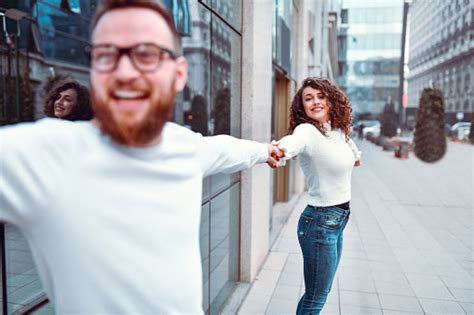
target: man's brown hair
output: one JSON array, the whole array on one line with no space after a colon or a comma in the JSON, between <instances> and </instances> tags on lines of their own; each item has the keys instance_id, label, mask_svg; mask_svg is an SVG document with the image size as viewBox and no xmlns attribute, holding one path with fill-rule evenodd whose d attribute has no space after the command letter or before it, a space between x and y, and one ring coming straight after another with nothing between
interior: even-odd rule
<instances>
[{"instance_id":1,"label":"man's brown hair","mask_svg":"<svg viewBox=\"0 0 474 315\"><path fill-rule=\"evenodd\" d=\"M102 16L108 12L116 9L129 8L144 8L152 10L159 14L165 21L169 28L173 36L175 52L179 55L180 45L180 38L176 30L173 19L169 12L162 2L158 0L103 0L100 5L95 12L91 25L91 35L97 25Z\"/></svg>"}]
</instances>

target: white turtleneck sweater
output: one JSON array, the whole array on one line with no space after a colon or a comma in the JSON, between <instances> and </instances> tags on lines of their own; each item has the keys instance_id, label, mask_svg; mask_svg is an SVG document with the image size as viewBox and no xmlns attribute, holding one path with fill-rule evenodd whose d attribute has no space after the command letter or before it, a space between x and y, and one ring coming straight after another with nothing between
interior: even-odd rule
<instances>
[{"instance_id":1,"label":"white turtleneck sweater","mask_svg":"<svg viewBox=\"0 0 474 315\"><path fill-rule=\"evenodd\" d=\"M298 156L299 162L307 182L309 197L308 204L315 206L329 206L336 205L347 202L351 199L351 176L355 161L360 159L361 153L351 139L347 141L345 136L340 129L331 129L329 124L325 124L328 136L323 135L317 128L310 124L306 123L297 126L292 134L284 137L275 143L286 153L284 159L289 159Z\"/></svg>"}]
</instances>

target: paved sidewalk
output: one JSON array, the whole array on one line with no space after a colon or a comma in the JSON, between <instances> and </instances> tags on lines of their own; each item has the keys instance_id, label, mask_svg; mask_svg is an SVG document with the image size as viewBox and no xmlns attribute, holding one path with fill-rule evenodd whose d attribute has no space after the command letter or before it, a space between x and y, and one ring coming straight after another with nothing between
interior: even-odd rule
<instances>
[{"instance_id":1,"label":"paved sidewalk","mask_svg":"<svg viewBox=\"0 0 474 315\"><path fill-rule=\"evenodd\" d=\"M381 148L366 142L358 142L359 146L364 153L362 166L354 171L351 218L345 232L344 251L336 279L323 314L474 314L473 195L474 147L466 144L450 143L444 160L434 164L425 164L411 154L408 160L395 159L392 152L383 152ZM296 225L307 198L305 194L297 203L289 220L282 230L257 278L239 309L239 314L294 314L298 300L304 290L301 254L296 236Z\"/></svg>"}]
</instances>

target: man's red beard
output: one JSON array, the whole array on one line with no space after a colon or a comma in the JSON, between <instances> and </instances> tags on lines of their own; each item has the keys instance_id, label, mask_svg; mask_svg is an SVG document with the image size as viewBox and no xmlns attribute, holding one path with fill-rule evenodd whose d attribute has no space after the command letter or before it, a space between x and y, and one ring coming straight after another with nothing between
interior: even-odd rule
<instances>
[{"instance_id":1,"label":"man's red beard","mask_svg":"<svg viewBox=\"0 0 474 315\"><path fill-rule=\"evenodd\" d=\"M106 99L100 99L96 94L92 87L92 105L95 116L99 122L101 131L108 135L115 141L121 144L129 146L142 147L148 145L159 136L166 121L171 120L176 93L172 88L174 85L174 79L168 91L161 91L159 98L154 100L150 84L142 85L137 89L140 91L145 91L150 98L150 107L144 117L139 122L132 118L128 119L124 116L115 115L110 103L112 98L112 91L116 90L120 87L113 83L108 87Z\"/></svg>"}]
</instances>

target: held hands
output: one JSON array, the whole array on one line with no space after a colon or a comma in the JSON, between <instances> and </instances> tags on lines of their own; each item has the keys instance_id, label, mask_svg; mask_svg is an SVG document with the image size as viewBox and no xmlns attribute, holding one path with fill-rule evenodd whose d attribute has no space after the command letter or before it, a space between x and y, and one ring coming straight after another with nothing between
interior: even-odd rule
<instances>
[{"instance_id":1,"label":"held hands","mask_svg":"<svg viewBox=\"0 0 474 315\"><path fill-rule=\"evenodd\" d=\"M272 168L275 169L277 168L277 165L280 160L284 155L284 151L280 150L276 145L271 144L267 144L268 152L268 158L266 163Z\"/></svg>"}]
</instances>

